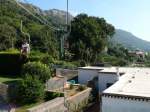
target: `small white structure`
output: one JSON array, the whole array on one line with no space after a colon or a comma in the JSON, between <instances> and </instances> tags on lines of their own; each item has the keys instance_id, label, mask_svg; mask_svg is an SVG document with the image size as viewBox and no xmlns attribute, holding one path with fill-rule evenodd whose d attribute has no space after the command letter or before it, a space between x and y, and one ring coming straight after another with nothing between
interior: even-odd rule
<instances>
[{"instance_id":1,"label":"small white structure","mask_svg":"<svg viewBox=\"0 0 150 112\"><path fill-rule=\"evenodd\" d=\"M112 85L119 80L120 76L125 73L123 72L122 72L117 69L113 67L111 68L104 68L104 70L99 71L98 78L99 76L99 82L98 80L99 84L99 93L100 93Z\"/></svg>"},{"instance_id":2,"label":"small white structure","mask_svg":"<svg viewBox=\"0 0 150 112\"><path fill-rule=\"evenodd\" d=\"M78 80L80 84L89 84L87 83L97 77L98 79L98 86L97 84L99 92L100 93L107 88L113 84L117 81L119 80L119 78L118 74L122 75L124 73L122 72L117 71L117 69L113 67L93 67L90 66L86 67L80 67L78 70Z\"/></svg>"},{"instance_id":3,"label":"small white structure","mask_svg":"<svg viewBox=\"0 0 150 112\"><path fill-rule=\"evenodd\" d=\"M90 81L94 79L96 76L97 78L99 73L98 72L102 70L103 70L103 68L97 67L92 67L88 66L86 67L80 67L78 70L78 80L80 84L88 84L88 81Z\"/></svg>"},{"instance_id":4,"label":"small white structure","mask_svg":"<svg viewBox=\"0 0 150 112\"><path fill-rule=\"evenodd\" d=\"M98 77L98 84L99 92L101 95L102 102L101 103L102 112L150 112L150 68L136 68L124 67L117 69L119 68L113 67L82 67L84 68L79 68L79 83L86 84L86 82L96 76Z\"/></svg>"}]
</instances>

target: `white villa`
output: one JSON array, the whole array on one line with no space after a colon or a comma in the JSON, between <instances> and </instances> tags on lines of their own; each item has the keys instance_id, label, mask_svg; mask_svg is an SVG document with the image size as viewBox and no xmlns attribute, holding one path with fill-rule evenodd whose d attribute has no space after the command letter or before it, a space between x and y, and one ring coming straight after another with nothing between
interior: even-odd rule
<instances>
[{"instance_id":1,"label":"white villa","mask_svg":"<svg viewBox=\"0 0 150 112\"><path fill-rule=\"evenodd\" d=\"M140 68L120 67L92 67L88 66L90 67L80 67L78 70L78 79L79 83L84 84L88 84L88 82L94 79L98 79L96 80L94 80L97 87L101 96L102 102L101 104L102 112L150 112L150 68Z\"/></svg>"}]
</instances>

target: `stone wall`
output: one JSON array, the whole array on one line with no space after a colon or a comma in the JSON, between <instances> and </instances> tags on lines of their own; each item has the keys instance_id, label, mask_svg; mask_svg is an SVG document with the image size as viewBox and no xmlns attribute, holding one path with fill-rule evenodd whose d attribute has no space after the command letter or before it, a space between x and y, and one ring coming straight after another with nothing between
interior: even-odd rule
<instances>
[{"instance_id":1,"label":"stone wall","mask_svg":"<svg viewBox=\"0 0 150 112\"><path fill-rule=\"evenodd\" d=\"M0 83L0 94L1 98L2 98L7 101L8 99L8 85Z\"/></svg>"},{"instance_id":2,"label":"stone wall","mask_svg":"<svg viewBox=\"0 0 150 112\"><path fill-rule=\"evenodd\" d=\"M88 103L89 98L90 98L92 88L91 90L91 88L87 88L87 89L71 97L67 98L66 105L69 111L70 112L75 112L81 109L87 105Z\"/></svg>"},{"instance_id":3,"label":"stone wall","mask_svg":"<svg viewBox=\"0 0 150 112\"><path fill-rule=\"evenodd\" d=\"M50 101L44 103L40 105L34 107L27 110L27 112L66 112L67 110L64 106L64 98L63 97L59 97L57 98L56 98Z\"/></svg>"}]
</instances>

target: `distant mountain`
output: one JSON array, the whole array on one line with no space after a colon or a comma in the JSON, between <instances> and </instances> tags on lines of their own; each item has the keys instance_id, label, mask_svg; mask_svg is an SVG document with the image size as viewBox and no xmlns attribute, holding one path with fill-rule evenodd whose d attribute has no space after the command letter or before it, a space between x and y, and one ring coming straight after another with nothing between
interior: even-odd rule
<instances>
[{"instance_id":1,"label":"distant mountain","mask_svg":"<svg viewBox=\"0 0 150 112\"><path fill-rule=\"evenodd\" d=\"M53 24L63 25L66 24L66 18L67 12L62 10L54 9L50 9L52 10L46 10L44 11L44 15L48 17L51 21ZM69 12L68 17L69 23L73 18L73 17Z\"/></svg>"},{"instance_id":2,"label":"distant mountain","mask_svg":"<svg viewBox=\"0 0 150 112\"><path fill-rule=\"evenodd\" d=\"M131 33L123 30L117 29L115 34L111 40L114 44L121 44L125 47L131 49L140 49L146 51L150 51L150 42L143 40L135 36Z\"/></svg>"},{"instance_id":3,"label":"distant mountain","mask_svg":"<svg viewBox=\"0 0 150 112\"><path fill-rule=\"evenodd\" d=\"M34 12L46 18L48 18L46 19L54 25L54 26L58 26L58 27L62 25L65 25L66 24L66 20L67 12L62 10L57 9L43 10L38 7L35 6L31 4L28 4L22 3L24 6L31 10L33 11L31 12ZM69 12L68 14L68 18L69 22L73 19L73 17Z\"/></svg>"}]
</instances>

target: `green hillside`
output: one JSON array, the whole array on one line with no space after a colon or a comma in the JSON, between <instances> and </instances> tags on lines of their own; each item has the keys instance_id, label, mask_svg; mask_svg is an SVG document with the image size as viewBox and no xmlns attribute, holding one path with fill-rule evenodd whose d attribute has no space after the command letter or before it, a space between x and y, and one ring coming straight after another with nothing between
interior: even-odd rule
<instances>
[{"instance_id":1,"label":"green hillside","mask_svg":"<svg viewBox=\"0 0 150 112\"><path fill-rule=\"evenodd\" d=\"M45 25L26 11L22 8L17 5L14 1L10 0L0 0L1 5L0 10L0 15L1 13L0 20L0 42L1 40L0 47L0 51L9 49L15 47L15 48L19 48L21 47L21 43L25 40L28 40L28 36L21 32L20 25L21 27L21 19L23 22L23 32L28 33L30 34L31 38L31 48L35 50L39 50L42 52L47 52L53 56L54 57L58 57L59 55L58 53L59 49L58 51L59 44L58 46L59 40L58 35L56 35L56 31L52 30L49 26L51 26L52 26L53 22L49 22L49 25L48 27L47 25ZM32 8L30 4L22 4L24 7L28 9L34 14L41 19L47 15L43 16L42 14L43 14L42 10L34 6ZM37 9L40 13L40 15L37 14Z\"/></svg>"},{"instance_id":2,"label":"green hillside","mask_svg":"<svg viewBox=\"0 0 150 112\"><path fill-rule=\"evenodd\" d=\"M140 49L146 51L150 51L150 42L143 40L135 36L129 32L123 30L117 29L115 34L112 39L112 42L116 44L119 43L121 44L125 47L131 49Z\"/></svg>"}]
</instances>

